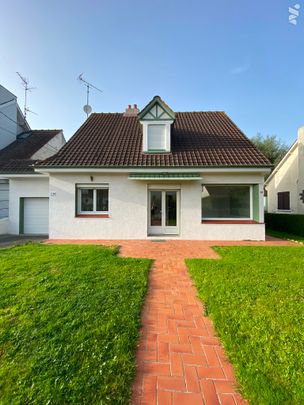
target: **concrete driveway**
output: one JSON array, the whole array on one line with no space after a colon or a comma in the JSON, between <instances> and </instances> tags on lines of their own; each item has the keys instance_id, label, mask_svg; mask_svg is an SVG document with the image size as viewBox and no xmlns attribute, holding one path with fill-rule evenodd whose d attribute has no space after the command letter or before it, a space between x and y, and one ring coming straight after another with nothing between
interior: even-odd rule
<instances>
[{"instance_id":1,"label":"concrete driveway","mask_svg":"<svg viewBox=\"0 0 304 405\"><path fill-rule=\"evenodd\" d=\"M35 242L40 242L44 240L48 239L48 235L0 235L0 249L3 248L12 247L12 246L24 244L30 241Z\"/></svg>"}]
</instances>

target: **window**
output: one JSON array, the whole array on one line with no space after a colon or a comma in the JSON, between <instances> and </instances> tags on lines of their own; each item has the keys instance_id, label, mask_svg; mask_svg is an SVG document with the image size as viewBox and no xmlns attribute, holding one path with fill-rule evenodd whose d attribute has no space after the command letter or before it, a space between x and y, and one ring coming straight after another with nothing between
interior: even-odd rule
<instances>
[{"instance_id":1,"label":"window","mask_svg":"<svg viewBox=\"0 0 304 405\"><path fill-rule=\"evenodd\" d=\"M277 203L278 210L290 210L290 193L288 192L278 192L277 195L277 199L278 205Z\"/></svg>"},{"instance_id":2,"label":"window","mask_svg":"<svg viewBox=\"0 0 304 405\"><path fill-rule=\"evenodd\" d=\"M162 151L166 149L166 125L149 124L148 127L148 150L151 151L155 150L156 151Z\"/></svg>"},{"instance_id":3,"label":"window","mask_svg":"<svg viewBox=\"0 0 304 405\"><path fill-rule=\"evenodd\" d=\"M202 192L202 219L251 219L251 186L245 185L204 185Z\"/></svg>"},{"instance_id":4,"label":"window","mask_svg":"<svg viewBox=\"0 0 304 405\"><path fill-rule=\"evenodd\" d=\"M109 191L108 187L102 186L93 186L85 185L81 186L77 185L77 214L90 214L107 213L109 209Z\"/></svg>"}]
</instances>

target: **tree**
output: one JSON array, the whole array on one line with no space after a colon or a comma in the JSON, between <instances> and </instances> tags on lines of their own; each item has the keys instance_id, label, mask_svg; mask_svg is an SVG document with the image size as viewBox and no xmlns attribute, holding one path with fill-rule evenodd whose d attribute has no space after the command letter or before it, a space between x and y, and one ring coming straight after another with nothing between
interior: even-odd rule
<instances>
[{"instance_id":1,"label":"tree","mask_svg":"<svg viewBox=\"0 0 304 405\"><path fill-rule=\"evenodd\" d=\"M268 135L264 136L259 133L251 139L254 144L270 161L273 165L277 165L279 162L287 152L289 148L288 146L278 139L276 135Z\"/></svg>"}]
</instances>

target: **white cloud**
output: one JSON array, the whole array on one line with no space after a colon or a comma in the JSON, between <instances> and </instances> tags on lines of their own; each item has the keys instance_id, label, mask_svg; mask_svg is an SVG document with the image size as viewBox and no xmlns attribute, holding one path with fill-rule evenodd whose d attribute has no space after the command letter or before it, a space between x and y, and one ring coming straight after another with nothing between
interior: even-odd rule
<instances>
[{"instance_id":1,"label":"white cloud","mask_svg":"<svg viewBox=\"0 0 304 405\"><path fill-rule=\"evenodd\" d=\"M231 69L230 73L233 74L241 74L246 72L251 68L251 64L249 63L244 64L239 66L237 66Z\"/></svg>"}]
</instances>

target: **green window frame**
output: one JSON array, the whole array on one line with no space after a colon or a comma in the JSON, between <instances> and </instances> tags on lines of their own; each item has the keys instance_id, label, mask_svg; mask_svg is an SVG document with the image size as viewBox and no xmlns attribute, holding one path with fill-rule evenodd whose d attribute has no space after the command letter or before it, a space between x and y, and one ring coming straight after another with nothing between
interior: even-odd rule
<instances>
[{"instance_id":1,"label":"green window frame","mask_svg":"<svg viewBox=\"0 0 304 405\"><path fill-rule=\"evenodd\" d=\"M202 199L201 203L202 213L202 220L253 220L253 194L252 185L242 184L207 184L202 186Z\"/></svg>"}]
</instances>

